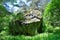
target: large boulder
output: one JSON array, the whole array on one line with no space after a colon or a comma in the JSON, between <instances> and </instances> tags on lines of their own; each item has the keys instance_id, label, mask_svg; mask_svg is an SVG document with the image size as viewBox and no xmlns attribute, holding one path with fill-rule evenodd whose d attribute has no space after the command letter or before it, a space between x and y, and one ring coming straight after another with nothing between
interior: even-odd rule
<instances>
[{"instance_id":1,"label":"large boulder","mask_svg":"<svg viewBox=\"0 0 60 40\"><path fill-rule=\"evenodd\" d=\"M24 34L24 35L35 35L35 34L38 34L38 31L40 31L41 32L42 31L42 28L41 28L41 18L39 17L40 16L40 11L36 10L33 11L34 12L34 14L33 13L29 13L25 15L21 15L22 13L20 13L20 15L18 14L18 16L16 16L16 19L14 19L10 23L9 25L10 32L11 34L16 35L16 34ZM34 12L34 11L37 11L37 12ZM37 15L34 15L34 14L37 14ZM39 14L39 16L38 15ZM27 16L29 16L27 17ZM25 19L23 20L23 19ZM31 14L31 15L30 14ZM33 16L33 17L32 16ZM28 18L29 17L29 18ZM39 30L40 29L40 30Z\"/></svg>"},{"instance_id":2,"label":"large boulder","mask_svg":"<svg viewBox=\"0 0 60 40\"><path fill-rule=\"evenodd\" d=\"M42 13L38 10L34 10L30 9L30 11L24 14L25 22L30 22L28 23L35 22L40 21L40 20L42 17Z\"/></svg>"}]
</instances>

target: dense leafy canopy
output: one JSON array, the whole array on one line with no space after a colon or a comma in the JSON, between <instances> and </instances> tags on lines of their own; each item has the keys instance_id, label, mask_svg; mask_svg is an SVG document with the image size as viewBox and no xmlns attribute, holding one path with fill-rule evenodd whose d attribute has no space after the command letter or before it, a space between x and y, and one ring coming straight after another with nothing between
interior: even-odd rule
<instances>
[{"instance_id":1,"label":"dense leafy canopy","mask_svg":"<svg viewBox=\"0 0 60 40\"><path fill-rule=\"evenodd\" d=\"M51 3L48 4L46 8L43 16L43 20L48 30L53 30L54 28L59 27L60 27L60 7L59 3L60 5L60 0L52 0ZM50 28L51 28L52 29L50 29Z\"/></svg>"}]
</instances>

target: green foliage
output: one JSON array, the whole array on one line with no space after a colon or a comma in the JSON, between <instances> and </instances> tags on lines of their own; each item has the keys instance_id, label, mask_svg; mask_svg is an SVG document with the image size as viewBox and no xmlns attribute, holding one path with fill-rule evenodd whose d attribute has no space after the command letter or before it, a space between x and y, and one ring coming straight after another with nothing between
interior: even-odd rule
<instances>
[{"instance_id":1,"label":"green foliage","mask_svg":"<svg viewBox=\"0 0 60 40\"><path fill-rule=\"evenodd\" d=\"M12 36L11 35L5 36L3 37L2 35L1 39L6 40L47 40L48 36L48 34L46 33L42 33L44 34L41 34L33 36L26 36L22 35ZM44 35L44 36L43 37L43 35Z\"/></svg>"},{"instance_id":2,"label":"green foliage","mask_svg":"<svg viewBox=\"0 0 60 40\"><path fill-rule=\"evenodd\" d=\"M13 36L9 35L7 36L3 36L2 35L1 40L60 40L60 35L51 33L41 33L43 34L39 34L34 36L27 36L21 35Z\"/></svg>"},{"instance_id":3,"label":"green foliage","mask_svg":"<svg viewBox=\"0 0 60 40\"><path fill-rule=\"evenodd\" d=\"M19 12L16 16L15 14L13 21L14 19L17 20L24 21L25 20L24 15L21 11L20 14Z\"/></svg>"},{"instance_id":4,"label":"green foliage","mask_svg":"<svg viewBox=\"0 0 60 40\"><path fill-rule=\"evenodd\" d=\"M0 5L0 35L5 36L3 35L8 35L9 31L8 33L9 29L9 25L8 27L10 21L12 20L13 16L9 14L12 14L8 12L7 11L3 6L4 5Z\"/></svg>"},{"instance_id":5,"label":"green foliage","mask_svg":"<svg viewBox=\"0 0 60 40\"><path fill-rule=\"evenodd\" d=\"M40 27L42 27L40 22L34 22L29 24L21 24L21 22L25 20L22 13L17 14L17 15L13 14L10 15L10 13L5 10L5 8L2 5L0 5L0 40L60 40L60 23L57 24L57 23L54 23L60 21L60 16L59 16L60 14L59 14L60 13L60 5L59 4L60 4L60 0L52 0L48 5L45 10L44 15L43 15L43 23L44 23L44 28L43 28L43 31L45 29L45 31L49 31L47 33L40 33L40 34L38 34L38 29L39 29L39 31L41 31L41 28ZM35 35L35 36L26 36L26 35ZM10 35L10 34L13 34L13 35ZM36 33L37 35L35 35ZM9 34L9 33L11 33ZM50 32L50 33L49 32ZM23 35L24 34L24 35Z\"/></svg>"},{"instance_id":6,"label":"green foliage","mask_svg":"<svg viewBox=\"0 0 60 40\"><path fill-rule=\"evenodd\" d=\"M44 13L43 17L43 21L46 27L46 31L48 31L48 30L53 32L56 27L60 27L60 0L51 0L51 1L47 6Z\"/></svg>"},{"instance_id":7,"label":"green foliage","mask_svg":"<svg viewBox=\"0 0 60 40\"><path fill-rule=\"evenodd\" d=\"M2 4L0 4L0 17L3 17L12 13L7 12L7 9L6 11L5 6L4 8Z\"/></svg>"},{"instance_id":8,"label":"green foliage","mask_svg":"<svg viewBox=\"0 0 60 40\"><path fill-rule=\"evenodd\" d=\"M30 35L34 35L38 33L37 31L40 26L40 22L36 22L29 24L22 24L18 22L15 23L16 20L23 22L25 20L24 17L23 13L18 13L17 15L13 14L11 14L8 12L6 10L1 4L0 6L0 13L1 11L0 18L0 35L5 36L9 34L9 32L14 34L13 35L16 33L16 34L20 33L18 34ZM38 25L38 26L37 27L37 25Z\"/></svg>"},{"instance_id":9,"label":"green foliage","mask_svg":"<svg viewBox=\"0 0 60 40\"><path fill-rule=\"evenodd\" d=\"M10 33L17 35L15 34L17 33L21 34L21 33L25 35L33 35L37 34L37 31L40 26L40 22L36 22L28 24L23 24L19 23L20 21L19 19L18 21L16 20L14 21L13 21L9 24L10 26L9 25L10 29Z\"/></svg>"},{"instance_id":10,"label":"green foliage","mask_svg":"<svg viewBox=\"0 0 60 40\"><path fill-rule=\"evenodd\" d=\"M5 0L0 0L0 5L3 1Z\"/></svg>"}]
</instances>

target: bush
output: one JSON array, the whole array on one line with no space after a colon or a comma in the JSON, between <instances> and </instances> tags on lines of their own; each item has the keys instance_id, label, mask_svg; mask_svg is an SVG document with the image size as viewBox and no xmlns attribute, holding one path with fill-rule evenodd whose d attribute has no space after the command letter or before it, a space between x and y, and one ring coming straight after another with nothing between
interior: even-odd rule
<instances>
[{"instance_id":1,"label":"bush","mask_svg":"<svg viewBox=\"0 0 60 40\"><path fill-rule=\"evenodd\" d=\"M43 21L46 27L46 30L45 31L51 30L49 31L51 31L52 30L53 32L56 27L60 27L60 0L52 0L47 6L44 12L43 19ZM52 28L53 29L51 29L51 28Z\"/></svg>"},{"instance_id":2,"label":"bush","mask_svg":"<svg viewBox=\"0 0 60 40\"><path fill-rule=\"evenodd\" d=\"M9 20L10 16L9 18L9 12L7 12L5 8L1 5L0 6L0 33L2 30L6 30L6 28L7 28L9 24L8 25L10 18Z\"/></svg>"}]
</instances>

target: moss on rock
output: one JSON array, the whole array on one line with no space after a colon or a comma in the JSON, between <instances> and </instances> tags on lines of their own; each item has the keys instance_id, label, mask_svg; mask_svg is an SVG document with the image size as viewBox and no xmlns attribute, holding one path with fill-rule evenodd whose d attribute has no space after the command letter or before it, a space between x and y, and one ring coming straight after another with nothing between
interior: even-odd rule
<instances>
[{"instance_id":1,"label":"moss on rock","mask_svg":"<svg viewBox=\"0 0 60 40\"><path fill-rule=\"evenodd\" d=\"M9 26L10 32L11 34L16 35L20 34L21 35L34 35L38 33L38 29L39 29L41 24L39 23L41 22L35 22L27 24L20 24L23 23L19 20L14 21L10 22L10 28ZM41 30L41 29L40 28L40 30Z\"/></svg>"}]
</instances>

